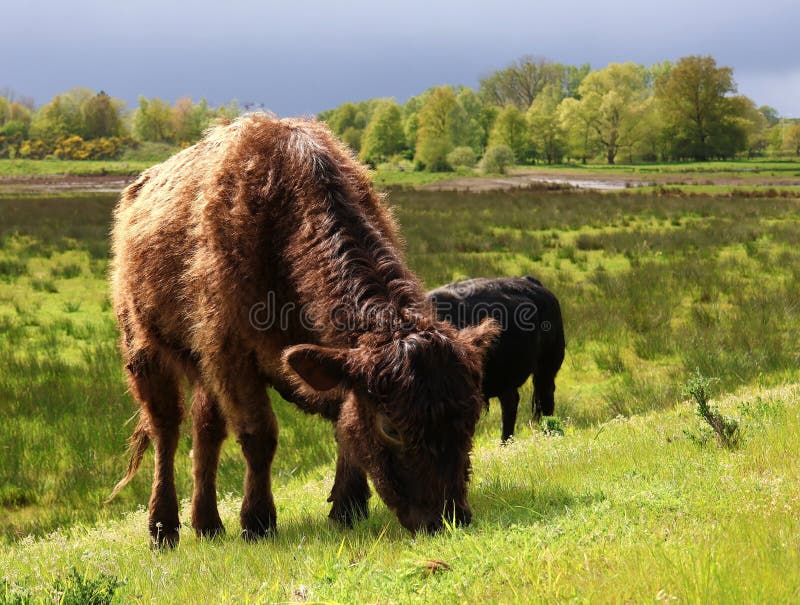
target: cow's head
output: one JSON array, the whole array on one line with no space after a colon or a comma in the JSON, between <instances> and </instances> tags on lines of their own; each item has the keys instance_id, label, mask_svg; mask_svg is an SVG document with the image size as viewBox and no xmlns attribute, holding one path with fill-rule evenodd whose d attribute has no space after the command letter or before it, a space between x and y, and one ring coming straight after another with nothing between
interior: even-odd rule
<instances>
[{"instance_id":1,"label":"cow's head","mask_svg":"<svg viewBox=\"0 0 800 605\"><path fill-rule=\"evenodd\" d=\"M448 324L437 324L429 329L402 334L378 344L349 349L335 349L306 344L290 347L283 355L285 369L306 398L337 398L342 402L336 428L340 448L351 464L360 466L370 477L382 499L397 515L402 525L412 531L432 531L441 527L443 516L465 524L470 522L471 514L466 497L473 434L483 403L480 389L483 354L497 334L498 326L489 320L478 326L458 331Z\"/></svg>"}]
</instances>

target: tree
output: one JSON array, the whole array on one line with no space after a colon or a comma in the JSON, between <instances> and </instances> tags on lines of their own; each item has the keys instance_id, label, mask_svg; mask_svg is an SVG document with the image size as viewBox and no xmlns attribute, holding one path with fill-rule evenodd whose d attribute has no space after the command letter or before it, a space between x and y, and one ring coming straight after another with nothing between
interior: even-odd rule
<instances>
[{"instance_id":1,"label":"tree","mask_svg":"<svg viewBox=\"0 0 800 605\"><path fill-rule=\"evenodd\" d=\"M174 142L175 134L172 109L169 104L157 98L147 99L141 95L133 121L133 133L139 140L158 142Z\"/></svg>"},{"instance_id":2,"label":"tree","mask_svg":"<svg viewBox=\"0 0 800 605\"><path fill-rule=\"evenodd\" d=\"M563 89L563 98L577 98L579 95L578 91L582 82L591 71L590 64L586 63L579 66L572 66L570 65L565 67L565 77Z\"/></svg>"},{"instance_id":3,"label":"tree","mask_svg":"<svg viewBox=\"0 0 800 605\"><path fill-rule=\"evenodd\" d=\"M522 57L504 69L497 71L481 79L479 87L481 95L487 102L500 106L513 104L523 111L527 109L544 87L548 85L555 85L560 89L564 86L565 70L564 66L557 64L546 58L527 55Z\"/></svg>"},{"instance_id":4,"label":"tree","mask_svg":"<svg viewBox=\"0 0 800 605\"><path fill-rule=\"evenodd\" d=\"M767 105L763 105L759 107L758 106L758 110L767 121L769 126L773 126L777 125L780 121L780 115L777 109L773 107Z\"/></svg>"},{"instance_id":5,"label":"tree","mask_svg":"<svg viewBox=\"0 0 800 605\"><path fill-rule=\"evenodd\" d=\"M375 109L362 137L360 155L362 161L376 165L380 162L385 161L402 150L405 144L405 134L401 107L393 100L383 100Z\"/></svg>"},{"instance_id":6,"label":"tree","mask_svg":"<svg viewBox=\"0 0 800 605\"><path fill-rule=\"evenodd\" d=\"M73 88L67 92L57 95L48 103L37 110L34 115L31 122L31 136L46 141L51 141L72 135L77 135L85 138L85 126L81 109L84 103L94 95L93 91L83 88Z\"/></svg>"},{"instance_id":7,"label":"tree","mask_svg":"<svg viewBox=\"0 0 800 605\"><path fill-rule=\"evenodd\" d=\"M738 132L738 137L732 141L738 142L743 138L748 157L762 156L769 144L768 131L770 125L767 119L750 98L741 95L730 98L732 114L728 119L730 124L729 129ZM740 143L734 146L733 153L742 148Z\"/></svg>"},{"instance_id":8,"label":"tree","mask_svg":"<svg viewBox=\"0 0 800 605\"><path fill-rule=\"evenodd\" d=\"M88 98L82 103L80 108L82 124L82 138L87 139L92 139L104 137L120 136L124 133L121 116L122 102L110 98L105 92L102 91L96 95Z\"/></svg>"},{"instance_id":9,"label":"tree","mask_svg":"<svg viewBox=\"0 0 800 605\"><path fill-rule=\"evenodd\" d=\"M672 140L672 157L691 157L697 160L703 160L720 155L731 142L731 123L728 119L732 112L731 103L728 95L736 91L732 68L728 67L718 67L713 57L689 56L680 59L667 76L658 82L656 88L656 97L663 115L668 138Z\"/></svg>"},{"instance_id":10,"label":"tree","mask_svg":"<svg viewBox=\"0 0 800 605\"><path fill-rule=\"evenodd\" d=\"M800 122L795 122L788 125L785 130L783 138L783 148L796 156L800 157Z\"/></svg>"},{"instance_id":11,"label":"tree","mask_svg":"<svg viewBox=\"0 0 800 605\"><path fill-rule=\"evenodd\" d=\"M587 136L591 136L594 143L602 148L608 164L614 164L619 151L626 148L631 149L641 132L640 128L642 117L649 109L647 82L648 74L644 67L630 62L624 64L612 63L603 69L592 72L584 79L578 90L580 99L568 105L568 110L564 116L567 121L575 120L579 130L588 127Z\"/></svg>"},{"instance_id":12,"label":"tree","mask_svg":"<svg viewBox=\"0 0 800 605\"><path fill-rule=\"evenodd\" d=\"M28 125L31 121L32 112L27 106L15 101L13 101L5 97L0 96L0 126L10 122L20 122Z\"/></svg>"},{"instance_id":13,"label":"tree","mask_svg":"<svg viewBox=\"0 0 800 605\"><path fill-rule=\"evenodd\" d=\"M524 114L515 105L511 104L503 108L498 114L489 138L489 146L496 146L505 145L512 150L516 161L521 162L530 160L532 153L532 148L529 128Z\"/></svg>"},{"instance_id":14,"label":"tree","mask_svg":"<svg viewBox=\"0 0 800 605\"><path fill-rule=\"evenodd\" d=\"M548 86L540 93L531 105L526 116L531 135L531 140L538 155L546 160L548 164L558 163L562 160L566 146L566 134L561 124L558 112L560 93L552 86Z\"/></svg>"},{"instance_id":15,"label":"tree","mask_svg":"<svg viewBox=\"0 0 800 605\"><path fill-rule=\"evenodd\" d=\"M452 113L457 104L455 92L451 86L443 86L432 89L419 111L419 123L417 135L415 160L428 170L445 170L449 168L446 157L453 147L451 135L452 129Z\"/></svg>"},{"instance_id":16,"label":"tree","mask_svg":"<svg viewBox=\"0 0 800 605\"><path fill-rule=\"evenodd\" d=\"M567 144L571 156L578 158L585 164L599 149L599 145L592 128L592 116L586 104L582 104L577 98L565 98L558 107L558 117L561 127L566 132Z\"/></svg>"},{"instance_id":17,"label":"tree","mask_svg":"<svg viewBox=\"0 0 800 605\"><path fill-rule=\"evenodd\" d=\"M483 105L478 94L471 89L466 87L459 90L456 100L458 104L453 108L451 118L451 139L454 146L468 146L477 154L482 153L488 141L489 129L485 128L486 116Z\"/></svg>"},{"instance_id":18,"label":"tree","mask_svg":"<svg viewBox=\"0 0 800 605\"><path fill-rule=\"evenodd\" d=\"M229 107L223 106L215 110L210 107L205 99L201 99L196 105L189 96L177 100L173 109L173 115L172 119L175 141L179 143L193 143L201 138L203 133L217 118L235 116L239 111L233 105Z\"/></svg>"}]
</instances>

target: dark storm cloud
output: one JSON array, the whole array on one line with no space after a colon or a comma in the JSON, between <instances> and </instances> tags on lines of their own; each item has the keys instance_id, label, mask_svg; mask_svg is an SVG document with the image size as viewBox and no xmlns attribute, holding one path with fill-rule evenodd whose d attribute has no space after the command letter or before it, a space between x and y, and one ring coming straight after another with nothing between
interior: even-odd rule
<instances>
[{"instance_id":1,"label":"dark storm cloud","mask_svg":"<svg viewBox=\"0 0 800 605\"><path fill-rule=\"evenodd\" d=\"M394 96L401 100L437 83L476 85L480 76L524 54L544 55L559 61L603 66L609 62L631 60L647 64L690 54L713 54L721 64L734 66L740 91L789 115L800 115L800 54L795 51L800 5L793 0L768 0L739 7L727 2L624 2L617 0L550 3L408 1L385 6L376 2L296 2L275 4L237 1L225 3L197 0L191 4L145 1L133 3L101 1L69 3L31 2L4 7L0 54L0 83L43 101L75 84L103 90L134 103L139 94L173 99L185 95L221 103L233 98L262 103L282 115L316 112L343 102L375 96Z\"/></svg>"}]
</instances>

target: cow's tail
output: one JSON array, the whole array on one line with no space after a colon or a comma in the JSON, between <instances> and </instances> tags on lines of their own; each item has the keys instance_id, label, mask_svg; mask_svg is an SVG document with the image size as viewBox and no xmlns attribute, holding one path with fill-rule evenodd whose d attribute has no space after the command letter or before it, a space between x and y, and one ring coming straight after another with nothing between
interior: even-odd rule
<instances>
[{"instance_id":1,"label":"cow's tail","mask_svg":"<svg viewBox=\"0 0 800 605\"><path fill-rule=\"evenodd\" d=\"M118 494L133 478L137 473L143 457L149 446L150 440L147 424L143 417L140 416L138 423L128 442L128 455L130 456L126 475L117 483L112 492L105 502L110 503Z\"/></svg>"}]
</instances>

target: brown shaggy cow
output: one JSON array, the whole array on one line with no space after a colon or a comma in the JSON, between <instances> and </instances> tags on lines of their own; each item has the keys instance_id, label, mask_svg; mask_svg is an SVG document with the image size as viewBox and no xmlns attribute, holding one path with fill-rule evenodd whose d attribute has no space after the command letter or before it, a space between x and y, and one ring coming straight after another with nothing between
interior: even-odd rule
<instances>
[{"instance_id":1,"label":"brown shaggy cow","mask_svg":"<svg viewBox=\"0 0 800 605\"><path fill-rule=\"evenodd\" d=\"M114 305L122 335L121 346L129 383L140 408L140 421L131 439L132 457L127 475L116 488L115 494L132 478L150 441L155 445L155 474L150 502L149 532L155 544L174 545L179 540L178 502L174 480L174 460L183 413L181 383L185 375L193 388L193 475L192 525L199 536L212 535L224 530L217 510L216 475L221 445L230 426L240 443L247 465L240 521L246 538L261 537L275 528L276 519L269 474L279 432L266 390L270 384L305 410L334 419L338 454L330 517L348 525L367 514L367 475L403 525L412 531L439 528L445 513L466 524L471 518L466 496L472 435L481 409L481 356L498 329L490 323L460 332L435 317L418 280L403 264L396 225L363 169L322 123L252 114L213 130L200 142L147 171L124 191L115 213L112 280Z\"/></svg>"}]
</instances>

